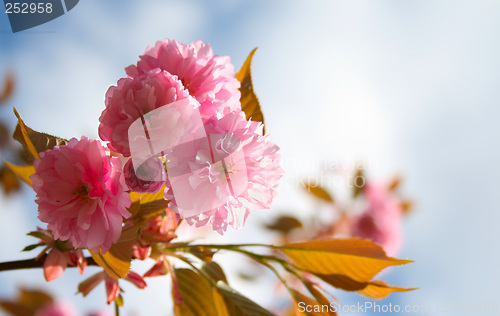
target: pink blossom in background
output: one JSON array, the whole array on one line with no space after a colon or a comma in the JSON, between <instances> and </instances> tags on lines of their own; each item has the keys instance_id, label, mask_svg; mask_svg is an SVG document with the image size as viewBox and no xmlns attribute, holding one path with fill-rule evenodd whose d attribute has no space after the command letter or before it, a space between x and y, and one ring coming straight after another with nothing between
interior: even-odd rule
<instances>
[{"instance_id":1,"label":"pink blossom in background","mask_svg":"<svg viewBox=\"0 0 500 316\"><path fill-rule=\"evenodd\" d=\"M239 90L240 84L234 77L234 68L228 56L215 56L210 45L199 41L186 45L180 42L166 39L167 40L157 42L154 47L148 47L136 65L129 66L126 70L128 75L134 78L151 70L157 68L164 70L178 77L182 84L201 105L201 114L204 119L215 115L220 116L241 108L240 103L240 94Z\"/></svg>"},{"instance_id":2,"label":"pink blossom in background","mask_svg":"<svg viewBox=\"0 0 500 316\"><path fill-rule=\"evenodd\" d=\"M146 114L152 111L175 101L189 98L189 92L185 90L181 82L174 76L158 68L155 68L133 78L124 78L119 80L116 86L111 86L107 91L105 100L106 106L99 119L100 123L99 128L99 135L102 140L109 141L108 145L110 149L127 157L131 156L131 150L129 146L129 129L132 123ZM165 121L164 124L168 125L171 122Z\"/></svg>"},{"instance_id":3,"label":"pink blossom in background","mask_svg":"<svg viewBox=\"0 0 500 316\"><path fill-rule=\"evenodd\" d=\"M97 312L88 314L88 316L112 316L112 314L106 311L99 311Z\"/></svg>"},{"instance_id":4,"label":"pink blossom in background","mask_svg":"<svg viewBox=\"0 0 500 316\"><path fill-rule=\"evenodd\" d=\"M74 248L88 248L95 252L107 252L112 244L117 242L121 234L123 217L127 218L131 214L126 210L131 204L131 200L125 186L121 169L121 161L116 157L110 157L109 152L100 142L82 136L81 140L71 139L67 145L56 146L51 150L40 153L40 158L34 162L35 174L31 176L33 183L33 188L37 195L36 203L38 203L39 219L48 224L48 228L52 231L54 238L62 240L70 240Z\"/></svg>"},{"instance_id":5,"label":"pink blossom in background","mask_svg":"<svg viewBox=\"0 0 500 316\"><path fill-rule=\"evenodd\" d=\"M352 234L357 237L369 239L379 244L383 247L387 254L392 256L396 255L402 245L403 237L402 238L401 215L402 212L400 202L397 198L385 185L369 183L363 188L366 204L366 211L352 219Z\"/></svg>"},{"instance_id":6,"label":"pink blossom in background","mask_svg":"<svg viewBox=\"0 0 500 316\"><path fill-rule=\"evenodd\" d=\"M263 136L263 125L258 122L247 121L244 113L241 111L230 113L219 119L213 117L205 122L206 139L186 144L179 150L173 151L168 164L168 180L164 198L170 201L169 207L186 220L188 224L199 226L211 225L213 229L222 234L226 231L228 225L238 229L242 227L250 211L257 209L268 209L276 193L275 189L283 173L280 163L279 147L271 142L268 135Z\"/></svg>"},{"instance_id":7,"label":"pink blossom in background","mask_svg":"<svg viewBox=\"0 0 500 316\"><path fill-rule=\"evenodd\" d=\"M112 316L112 314L106 311L101 311L97 312L88 314L88 316Z\"/></svg>"},{"instance_id":8,"label":"pink blossom in background","mask_svg":"<svg viewBox=\"0 0 500 316\"><path fill-rule=\"evenodd\" d=\"M76 314L74 308L71 304L64 302L53 302L44 306L36 312L34 316L75 316Z\"/></svg>"}]
</instances>

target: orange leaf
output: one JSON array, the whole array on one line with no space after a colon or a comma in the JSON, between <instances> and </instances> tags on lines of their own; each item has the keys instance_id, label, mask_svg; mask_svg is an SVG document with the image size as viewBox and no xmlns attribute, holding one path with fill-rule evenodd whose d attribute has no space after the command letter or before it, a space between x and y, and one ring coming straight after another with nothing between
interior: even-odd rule
<instances>
[{"instance_id":1,"label":"orange leaf","mask_svg":"<svg viewBox=\"0 0 500 316\"><path fill-rule=\"evenodd\" d=\"M25 151L31 155L31 160L39 158L38 154L42 152L52 148L57 145L64 145L68 143L68 140L54 136L48 134L35 131L26 125L15 108L14 109L14 113L18 119L18 123L14 132L13 138L22 144Z\"/></svg>"},{"instance_id":2,"label":"orange leaf","mask_svg":"<svg viewBox=\"0 0 500 316\"><path fill-rule=\"evenodd\" d=\"M386 297L390 294L394 292L405 292L414 290L417 288L405 288L390 286L386 283L377 279L376 281L371 282L362 290L357 292L372 299L382 299Z\"/></svg>"},{"instance_id":3,"label":"orange leaf","mask_svg":"<svg viewBox=\"0 0 500 316\"><path fill-rule=\"evenodd\" d=\"M18 178L14 172L5 166L1 166L3 167L0 167L0 183L2 184L4 192L7 194L17 191L20 187L20 183L18 179Z\"/></svg>"},{"instance_id":4,"label":"orange leaf","mask_svg":"<svg viewBox=\"0 0 500 316\"><path fill-rule=\"evenodd\" d=\"M218 292L217 288L213 288L212 291L213 296L214 304L216 308L218 316L230 316L228 309L223 296Z\"/></svg>"},{"instance_id":5,"label":"orange leaf","mask_svg":"<svg viewBox=\"0 0 500 316\"><path fill-rule=\"evenodd\" d=\"M16 175L22 180L30 186L32 186L32 181L29 177L35 173L35 169L33 165L27 166L19 166L12 164L9 163L4 160L5 165Z\"/></svg>"},{"instance_id":6,"label":"orange leaf","mask_svg":"<svg viewBox=\"0 0 500 316\"><path fill-rule=\"evenodd\" d=\"M410 260L401 260L389 257L385 253L382 247L368 240L354 238L352 239L327 239L315 240L298 243L291 243L279 248L283 252L290 258L297 267L304 271L313 273L326 275L337 274L344 275L358 282L367 282L371 281L373 277L386 267L405 264L411 262Z\"/></svg>"},{"instance_id":7,"label":"orange leaf","mask_svg":"<svg viewBox=\"0 0 500 316\"><path fill-rule=\"evenodd\" d=\"M329 203L334 203L334 199L330 193L324 188L321 186L317 184L313 184L309 182L307 183L303 183L303 188L308 192L317 198Z\"/></svg>"},{"instance_id":8,"label":"orange leaf","mask_svg":"<svg viewBox=\"0 0 500 316\"><path fill-rule=\"evenodd\" d=\"M18 140L25 148L35 159L39 158L38 152L35 148L31 140L28 135L27 128L20 116L15 108L14 107L14 112L18 120L18 124L16 128L16 130L14 134L14 139ZM19 127L19 131L18 133L18 129Z\"/></svg>"},{"instance_id":9,"label":"orange leaf","mask_svg":"<svg viewBox=\"0 0 500 316\"><path fill-rule=\"evenodd\" d=\"M229 315L240 316L270 316L275 315L241 294L230 287L222 281L217 281L217 289L219 293L223 296L226 306Z\"/></svg>"},{"instance_id":10,"label":"orange leaf","mask_svg":"<svg viewBox=\"0 0 500 316\"><path fill-rule=\"evenodd\" d=\"M11 96L14 90L14 82L15 84L14 76L12 73L8 73L5 78L5 81L3 89L0 93L0 104L8 100Z\"/></svg>"},{"instance_id":11,"label":"orange leaf","mask_svg":"<svg viewBox=\"0 0 500 316\"><path fill-rule=\"evenodd\" d=\"M151 217L159 215L165 211L168 206L169 201L168 201L163 198L165 185L155 193L144 193L139 195L139 203L137 203L137 193L133 192L131 193L132 201L131 212L134 217Z\"/></svg>"},{"instance_id":12,"label":"orange leaf","mask_svg":"<svg viewBox=\"0 0 500 316\"><path fill-rule=\"evenodd\" d=\"M118 242L111 247L109 251L103 254L100 252L96 254L91 251L90 252L93 258L99 266L101 266L108 275L115 279L124 278L128 273L130 269L132 257L132 245L136 242L137 238L138 227L131 227L123 231Z\"/></svg>"},{"instance_id":13,"label":"orange leaf","mask_svg":"<svg viewBox=\"0 0 500 316\"><path fill-rule=\"evenodd\" d=\"M358 282L344 275L326 275L314 274L319 278L325 282L337 288L348 291L355 291L365 296L375 299L382 299L386 297L393 292L404 292L408 291L415 290L415 288L405 288L389 286L385 282L381 281L362 282Z\"/></svg>"},{"instance_id":14,"label":"orange leaf","mask_svg":"<svg viewBox=\"0 0 500 316\"><path fill-rule=\"evenodd\" d=\"M331 308L330 304L319 304L316 300L297 291L293 290L292 289L296 311L297 315L319 316L332 315L337 315Z\"/></svg>"},{"instance_id":15,"label":"orange leaf","mask_svg":"<svg viewBox=\"0 0 500 316\"><path fill-rule=\"evenodd\" d=\"M213 296L212 287L210 283L203 277L190 269L174 269L180 291L184 299L182 304L174 305L175 314L179 316L196 316L201 315L214 316L218 315Z\"/></svg>"},{"instance_id":16,"label":"orange leaf","mask_svg":"<svg viewBox=\"0 0 500 316\"><path fill-rule=\"evenodd\" d=\"M256 47L249 55L240 70L236 73L235 78L240 81L241 85L240 89L241 95L240 102L241 100L241 108L245 113L247 119L252 119L252 121L256 121L264 123L264 118L260 106L258 99L254 91L252 82L251 73L251 65L252 59L257 49Z\"/></svg>"}]
</instances>

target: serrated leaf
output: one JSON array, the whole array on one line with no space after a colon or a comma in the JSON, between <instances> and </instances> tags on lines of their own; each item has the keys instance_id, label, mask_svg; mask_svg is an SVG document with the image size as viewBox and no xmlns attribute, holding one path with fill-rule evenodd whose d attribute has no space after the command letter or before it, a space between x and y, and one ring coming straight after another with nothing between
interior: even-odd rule
<instances>
[{"instance_id":1,"label":"serrated leaf","mask_svg":"<svg viewBox=\"0 0 500 316\"><path fill-rule=\"evenodd\" d=\"M241 294L230 287L222 281L218 281L217 284L217 289L219 293L223 296L225 301L227 310L229 315L234 316L258 316L265 315L263 316L275 315L249 299Z\"/></svg>"},{"instance_id":2,"label":"serrated leaf","mask_svg":"<svg viewBox=\"0 0 500 316\"><path fill-rule=\"evenodd\" d=\"M109 251L103 254L100 252L96 254L90 250L92 257L97 264L102 267L107 274L113 278L117 279L124 278L128 273L130 269L133 249L132 245L136 242L137 238L138 227L133 227L128 229L123 230L119 241L110 248Z\"/></svg>"},{"instance_id":3,"label":"serrated leaf","mask_svg":"<svg viewBox=\"0 0 500 316\"><path fill-rule=\"evenodd\" d=\"M296 310L296 315L319 316L338 315L335 312L330 310L330 304L320 304L314 299L302 293L295 290L292 290L294 298L294 302Z\"/></svg>"},{"instance_id":4,"label":"serrated leaf","mask_svg":"<svg viewBox=\"0 0 500 316\"><path fill-rule=\"evenodd\" d=\"M25 151L31 155L33 159L39 158L39 153L50 149L57 145L64 145L68 143L68 140L54 136L48 134L35 131L27 126L21 118L19 114L14 107L14 113L18 119L18 123L14 132L13 138L22 144Z\"/></svg>"},{"instance_id":5,"label":"serrated leaf","mask_svg":"<svg viewBox=\"0 0 500 316\"><path fill-rule=\"evenodd\" d=\"M0 104L1 104L8 100L11 96L14 90L15 85L15 81L13 73L9 73L5 76L5 80L2 91L0 93Z\"/></svg>"},{"instance_id":6,"label":"serrated leaf","mask_svg":"<svg viewBox=\"0 0 500 316\"><path fill-rule=\"evenodd\" d=\"M218 313L214 303L212 288L211 284L203 277L190 269L174 269L179 287L184 299L182 304L175 305L174 308L176 316L196 316L201 315L212 316L218 316Z\"/></svg>"},{"instance_id":7,"label":"serrated leaf","mask_svg":"<svg viewBox=\"0 0 500 316\"><path fill-rule=\"evenodd\" d=\"M414 290L417 288L404 288L392 286L388 285L385 281L376 280L371 282L362 290L358 291L359 294L366 296L373 299L384 299L390 294L394 292L405 292Z\"/></svg>"},{"instance_id":8,"label":"serrated leaf","mask_svg":"<svg viewBox=\"0 0 500 316\"><path fill-rule=\"evenodd\" d=\"M254 91L253 86L251 75L251 64L252 60L257 48L255 48L249 55L240 70L236 73L235 78L240 81L241 85L240 89L241 95L240 102L241 100L241 109L245 112L247 120L250 119L253 121L256 121L264 123L264 119L258 99Z\"/></svg>"},{"instance_id":9,"label":"serrated leaf","mask_svg":"<svg viewBox=\"0 0 500 316\"><path fill-rule=\"evenodd\" d=\"M279 248L284 254L288 256L299 269L315 274L332 275L337 274L346 276L358 282L368 282L381 271L390 266L400 265L413 262L409 260L402 260L390 257L386 255L382 247L368 240L354 238L350 239L325 239L296 243L291 243Z\"/></svg>"},{"instance_id":10,"label":"serrated leaf","mask_svg":"<svg viewBox=\"0 0 500 316\"><path fill-rule=\"evenodd\" d=\"M315 197L329 203L334 203L334 199L332 195L324 188L318 184L314 184L310 182L305 182L307 183L303 183L303 188L309 193Z\"/></svg>"},{"instance_id":11,"label":"serrated leaf","mask_svg":"<svg viewBox=\"0 0 500 316\"><path fill-rule=\"evenodd\" d=\"M271 224L266 224L265 227L270 230L281 232L286 234L295 229L298 228L302 227L302 223L296 218L292 216L284 215L277 217L273 222L269 223Z\"/></svg>"},{"instance_id":12,"label":"serrated leaf","mask_svg":"<svg viewBox=\"0 0 500 316\"><path fill-rule=\"evenodd\" d=\"M31 165L27 166L19 166L9 163L8 162L4 160L5 165L18 177L23 181L30 186L32 186L32 181L29 177L34 174L35 170L34 166Z\"/></svg>"}]
</instances>

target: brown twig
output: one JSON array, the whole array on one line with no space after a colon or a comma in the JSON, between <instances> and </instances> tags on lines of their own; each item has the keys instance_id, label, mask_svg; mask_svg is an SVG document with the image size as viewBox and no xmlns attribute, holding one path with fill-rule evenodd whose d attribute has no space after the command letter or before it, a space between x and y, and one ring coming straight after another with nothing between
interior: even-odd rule
<instances>
[{"instance_id":1,"label":"brown twig","mask_svg":"<svg viewBox=\"0 0 500 316\"><path fill-rule=\"evenodd\" d=\"M46 255L38 259L39 260L34 259L30 259L13 261L4 262L0 262L0 272L3 271L19 270L24 269L42 268L46 257ZM88 267L89 266L97 266L97 264L92 257L86 257ZM70 266L68 267L72 267L74 266Z\"/></svg>"}]
</instances>

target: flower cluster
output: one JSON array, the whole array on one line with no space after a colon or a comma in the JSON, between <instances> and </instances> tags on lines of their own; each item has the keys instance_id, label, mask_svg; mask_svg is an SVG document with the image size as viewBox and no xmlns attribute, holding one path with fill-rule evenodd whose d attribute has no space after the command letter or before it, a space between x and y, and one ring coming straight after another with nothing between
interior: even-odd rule
<instances>
[{"instance_id":1,"label":"flower cluster","mask_svg":"<svg viewBox=\"0 0 500 316\"><path fill-rule=\"evenodd\" d=\"M34 165L36 173L31 177L37 197L39 219L47 224L55 239L68 240L75 249L88 248L94 253L106 253L119 239L125 219L131 216L129 210L131 203L130 192L153 193L163 189L169 208L190 225L201 226L209 225L222 235L229 226L241 228L251 210L269 208L275 194L275 189L283 172L280 166L279 148L264 135L262 123L247 120L240 103L239 81L234 77L234 70L229 58L214 55L210 46L199 41L188 45L175 41L165 40L146 50L137 63L126 68L128 77L118 80L117 85L109 88L105 98L105 108L99 119L99 141L84 137L70 140L67 144L56 146L40 154ZM135 249L138 258L144 258L149 251L143 240ZM148 227L156 225L155 218Z\"/></svg>"}]
</instances>

